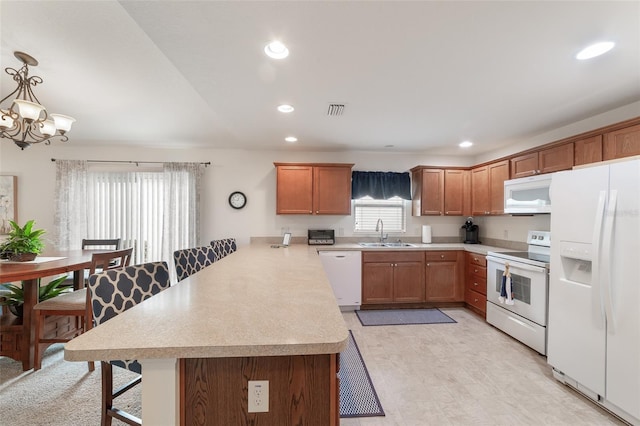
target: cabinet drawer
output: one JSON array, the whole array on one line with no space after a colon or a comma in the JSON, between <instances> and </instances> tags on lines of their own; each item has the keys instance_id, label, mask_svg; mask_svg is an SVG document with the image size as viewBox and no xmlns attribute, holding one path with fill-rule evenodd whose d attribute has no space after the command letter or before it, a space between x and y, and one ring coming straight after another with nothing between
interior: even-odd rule
<instances>
[{"instance_id":1,"label":"cabinet drawer","mask_svg":"<svg viewBox=\"0 0 640 426\"><path fill-rule=\"evenodd\" d=\"M486 296L472 290L467 289L465 292L465 302L470 305L484 313L486 310Z\"/></svg>"},{"instance_id":2,"label":"cabinet drawer","mask_svg":"<svg viewBox=\"0 0 640 426\"><path fill-rule=\"evenodd\" d=\"M421 262L424 260L423 256L423 252L417 251L362 251L362 258L363 262Z\"/></svg>"},{"instance_id":3,"label":"cabinet drawer","mask_svg":"<svg viewBox=\"0 0 640 426\"><path fill-rule=\"evenodd\" d=\"M484 277L475 274L471 274L468 276L467 287L469 289L478 292L482 294L486 295L486 289L487 283L486 276Z\"/></svg>"},{"instance_id":4,"label":"cabinet drawer","mask_svg":"<svg viewBox=\"0 0 640 426\"><path fill-rule=\"evenodd\" d=\"M426 262L433 261L457 261L457 255L458 257L457 251L426 251Z\"/></svg>"},{"instance_id":5,"label":"cabinet drawer","mask_svg":"<svg viewBox=\"0 0 640 426\"><path fill-rule=\"evenodd\" d=\"M468 265L467 274L469 276L475 275L485 280L486 282L487 273L487 269L488 268L479 266L473 265Z\"/></svg>"},{"instance_id":6,"label":"cabinet drawer","mask_svg":"<svg viewBox=\"0 0 640 426\"><path fill-rule=\"evenodd\" d=\"M486 261L486 257L483 255L478 254L474 253L467 253L467 263L470 264L486 267L487 263Z\"/></svg>"}]
</instances>

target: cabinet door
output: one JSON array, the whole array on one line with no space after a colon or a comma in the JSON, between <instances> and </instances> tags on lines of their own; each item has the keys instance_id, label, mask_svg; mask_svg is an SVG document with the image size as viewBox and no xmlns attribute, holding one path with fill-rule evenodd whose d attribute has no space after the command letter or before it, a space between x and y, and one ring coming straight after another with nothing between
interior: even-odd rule
<instances>
[{"instance_id":1,"label":"cabinet door","mask_svg":"<svg viewBox=\"0 0 640 426\"><path fill-rule=\"evenodd\" d=\"M550 173L558 171L571 169L574 164L574 145L572 141L561 145L546 149L540 150L538 154L539 170L540 173Z\"/></svg>"},{"instance_id":2,"label":"cabinet door","mask_svg":"<svg viewBox=\"0 0 640 426\"><path fill-rule=\"evenodd\" d=\"M394 302L402 302L406 303L413 302L425 302L425 292L423 262L399 262L394 264L393 271L394 269Z\"/></svg>"},{"instance_id":3,"label":"cabinet door","mask_svg":"<svg viewBox=\"0 0 640 426\"><path fill-rule=\"evenodd\" d=\"M368 262L363 264L362 273L362 304L369 304L389 303L393 302L393 267L391 263L387 262Z\"/></svg>"},{"instance_id":4,"label":"cabinet door","mask_svg":"<svg viewBox=\"0 0 640 426\"><path fill-rule=\"evenodd\" d=\"M314 168L314 184L313 207L315 214L351 215L351 167L322 166L318 166Z\"/></svg>"},{"instance_id":5,"label":"cabinet door","mask_svg":"<svg viewBox=\"0 0 640 426\"><path fill-rule=\"evenodd\" d=\"M436 252L426 251L426 257L425 272L426 300L429 302L456 302L464 300L464 283L463 279L464 271L464 252L460 251L446 251Z\"/></svg>"},{"instance_id":6,"label":"cabinet door","mask_svg":"<svg viewBox=\"0 0 640 426\"><path fill-rule=\"evenodd\" d=\"M576 141L574 144L574 166L598 162L602 161L603 156L602 155L603 146L602 141L602 135L598 135L593 137Z\"/></svg>"},{"instance_id":7,"label":"cabinet door","mask_svg":"<svg viewBox=\"0 0 640 426\"><path fill-rule=\"evenodd\" d=\"M464 188L465 170L444 170L444 215L456 215L460 216L463 215L464 205Z\"/></svg>"},{"instance_id":8,"label":"cabinet door","mask_svg":"<svg viewBox=\"0 0 640 426\"><path fill-rule=\"evenodd\" d=\"M313 201L312 197L313 185L313 168L310 166L277 166L276 170L277 174L277 199L276 214L312 214Z\"/></svg>"},{"instance_id":9,"label":"cabinet door","mask_svg":"<svg viewBox=\"0 0 640 426\"><path fill-rule=\"evenodd\" d=\"M422 169L421 211L422 215L442 215L444 207L444 171L439 169Z\"/></svg>"},{"instance_id":10,"label":"cabinet door","mask_svg":"<svg viewBox=\"0 0 640 426\"><path fill-rule=\"evenodd\" d=\"M484 215L489 214L489 174L487 165L482 167L476 168L471 170L471 210L473 215Z\"/></svg>"},{"instance_id":11,"label":"cabinet door","mask_svg":"<svg viewBox=\"0 0 640 426\"><path fill-rule=\"evenodd\" d=\"M509 160L505 160L500 162L491 164L488 167L489 171L490 205L490 214L504 214L504 181L509 179Z\"/></svg>"},{"instance_id":12,"label":"cabinet door","mask_svg":"<svg viewBox=\"0 0 640 426\"><path fill-rule=\"evenodd\" d=\"M533 153L527 154L512 158L510 161L511 165L511 179L530 176L539 173L539 162L538 151Z\"/></svg>"},{"instance_id":13,"label":"cabinet door","mask_svg":"<svg viewBox=\"0 0 640 426\"><path fill-rule=\"evenodd\" d=\"M640 155L640 124L604 134L603 160L608 160L622 158L636 155Z\"/></svg>"},{"instance_id":14,"label":"cabinet door","mask_svg":"<svg viewBox=\"0 0 640 426\"><path fill-rule=\"evenodd\" d=\"M426 263L425 269L426 273L426 283L427 301L431 302L446 301L457 301L457 284L459 279L458 274L458 267L456 262L435 262L431 261Z\"/></svg>"}]
</instances>

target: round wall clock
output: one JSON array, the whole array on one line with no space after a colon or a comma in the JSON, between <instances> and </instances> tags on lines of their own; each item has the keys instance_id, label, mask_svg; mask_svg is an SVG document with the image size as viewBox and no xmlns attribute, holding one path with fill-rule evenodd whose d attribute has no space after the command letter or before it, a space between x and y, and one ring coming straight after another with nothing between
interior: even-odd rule
<instances>
[{"instance_id":1,"label":"round wall clock","mask_svg":"<svg viewBox=\"0 0 640 426\"><path fill-rule=\"evenodd\" d=\"M231 207L235 209L241 209L246 206L247 199L244 193L243 193L239 191L236 191L231 193L228 200Z\"/></svg>"}]
</instances>

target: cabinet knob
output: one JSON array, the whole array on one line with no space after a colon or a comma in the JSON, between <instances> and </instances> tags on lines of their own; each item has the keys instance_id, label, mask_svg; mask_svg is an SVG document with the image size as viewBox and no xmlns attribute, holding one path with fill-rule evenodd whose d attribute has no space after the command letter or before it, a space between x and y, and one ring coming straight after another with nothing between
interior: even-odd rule
<instances>
[{"instance_id":1,"label":"cabinet knob","mask_svg":"<svg viewBox=\"0 0 640 426\"><path fill-rule=\"evenodd\" d=\"M431 265L428 263L425 265L428 267Z\"/></svg>"},{"instance_id":2,"label":"cabinet knob","mask_svg":"<svg viewBox=\"0 0 640 426\"><path fill-rule=\"evenodd\" d=\"M313 214L312 209L311 211L310 209L309 214Z\"/></svg>"},{"instance_id":3,"label":"cabinet knob","mask_svg":"<svg viewBox=\"0 0 640 426\"><path fill-rule=\"evenodd\" d=\"M316 212L318 215L319 211L319 210L317 210Z\"/></svg>"},{"instance_id":4,"label":"cabinet knob","mask_svg":"<svg viewBox=\"0 0 640 426\"><path fill-rule=\"evenodd\" d=\"M478 283L474 282L474 286L478 286Z\"/></svg>"},{"instance_id":5,"label":"cabinet knob","mask_svg":"<svg viewBox=\"0 0 640 426\"><path fill-rule=\"evenodd\" d=\"M474 272L478 272L478 270L476 269L474 269Z\"/></svg>"},{"instance_id":6,"label":"cabinet knob","mask_svg":"<svg viewBox=\"0 0 640 426\"><path fill-rule=\"evenodd\" d=\"M473 300L476 302L478 302L478 299L476 298Z\"/></svg>"},{"instance_id":7,"label":"cabinet knob","mask_svg":"<svg viewBox=\"0 0 640 426\"><path fill-rule=\"evenodd\" d=\"M444 259L445 256L443 255L439 256L442 258L440 259Z\"/></svg>"},{"instance_id":8,"label":"cabinet knob","mask_svg":"<svg viewBox=\"0 0 640 426\"><path fill-rule=\"evenodd\" d=\"M478 258L477 257L472 258L475 259L473 260L477 262L478 260Z\"/></svg>"}]
</instances>

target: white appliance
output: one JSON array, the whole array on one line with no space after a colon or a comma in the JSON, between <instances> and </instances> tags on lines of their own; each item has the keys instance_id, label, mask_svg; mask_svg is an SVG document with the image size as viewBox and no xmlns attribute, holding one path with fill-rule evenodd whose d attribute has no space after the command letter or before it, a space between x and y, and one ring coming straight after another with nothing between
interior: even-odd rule
<instances>
[{"instance_id":1,"label":"white appliance","mask_svg":"<svg viewBox=\"0 0 640 426\"><path fill-rule=\"evenodd\" d=\"M543 231L528 231L528 252L488 252L487 259L487 300L486 321L542 354L546 354L547 329L548 279L551 238L551 233ZM513 300L510 304L501 297L501 291L503 276L508 266L509 270Z\"/></svg>"},{"instance_id":2,"label":"white appliance","mask_svg":"<svg viewBox=\"0 0 640 426\"><path fill-rule=\"evenodd\" d=\"M554 377L576 389L632 424L640 425L640 159L576 170L556 173L553 178L553 194L554 212L550 220L554 241L552 248L549 317L548 363L553 367Z\"/></svg>"},{"instance_id":3,"label":"white appliance","mask_svg":"<svg viewBox=\"0 0 640 426\"><path fill-rule=\"evenodd\" d=\"M550 194L552 178L550 173L528 177L509 180L504 182L504 212L508 214L530 214L551 213L551 199Z\"/></svg>"},{"instance_id":4,"label":"white appliance","mask_svg":"<svg viewBox=\"0 0 640 426\"><path fill-rule=\"evenodd\" d=\"M361 271L362 267L361 262L361 251L357 250L349 251L331 251L327 250L318 252L325 271L333 290L339 306L343 311L359 309L361 302Z\"/></svg>"}]
</instances>

